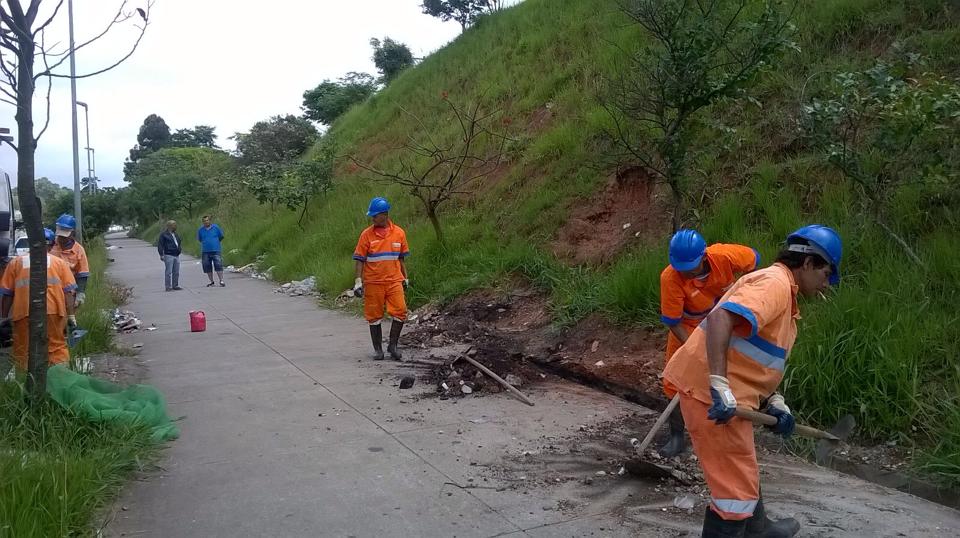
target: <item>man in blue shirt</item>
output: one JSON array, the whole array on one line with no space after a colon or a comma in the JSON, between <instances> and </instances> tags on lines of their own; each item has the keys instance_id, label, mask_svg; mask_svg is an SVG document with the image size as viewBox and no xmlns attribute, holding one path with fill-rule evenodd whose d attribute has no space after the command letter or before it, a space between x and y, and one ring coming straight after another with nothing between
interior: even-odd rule
<instances>
[{"instance_id":1,"label":"man in blue shirt","mask_svg":"<svg viewBox=\"0 0 960 538\"><path fill-rule=\"evenodd\" d=\"M204 273L208 276L210 282L207 287L215 286L215 282L213 276L213 271L215 270L219 279L219 285L224 288L223 273L221 250L221 242L224 238L224 234L218 225L212 223L210 216L206 215L202 219L203 225L197 230L197 239L201 245L201 260Z\"/></svg>"}]
</instances>

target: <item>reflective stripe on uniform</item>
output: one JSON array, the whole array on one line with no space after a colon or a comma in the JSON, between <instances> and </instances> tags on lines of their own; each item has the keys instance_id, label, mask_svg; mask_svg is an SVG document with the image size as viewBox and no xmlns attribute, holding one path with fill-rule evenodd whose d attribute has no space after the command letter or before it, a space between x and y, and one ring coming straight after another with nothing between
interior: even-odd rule
<instances>
[{"instance_id":1,"label":"reflective stripe on uniform","mask_svg":"<svg viewBox=\"0 0 960 538\"><path fill-rule=\"evenodd\" d=\"M721 511L729 513L749 516L753 515L755 509L758 501L754 500L720 499L712 498L712 504Z\"/></svg>"},{"instance_id":2,"label":"reflective stripe on uniform","mask_svg":"<svg viewBox=\"0 0 960 538\"><path fill-rule=\"evenodd\" d=\"M771 343L758 336L754 336L746 339L736 336L732 336L730 342L730 347L768 368L775 369L783 373L785 366L786 354L786 350Z\"/></svg>"},{"instance_id":3,"label":"reflective stripe on uniform","mask_svg":"<svg viewBox=\"0 0 960 538\"><path fill-rule=\"evenodd\" d=\"M366 263L372 263L384 261L397 261L402 257L402 253L398 252L382 252L380 253L373 253L369 254L366 258Z\"/></svg>"},{"instance_id":4,"label":"reflective stripe on uniform","mask_svg":"<svg viewBox=\"0 0 960 538\"><path fill-rule=\"evenodd\" d=\"M751 336L747 338L731 335L729 347L767 368L774 369L783 372L785 368L785 363L787 354L786 350L766 340L758 335ZM703 331L707 331L708 321L702 321L700 327Z\"/></svg>"}]
</instances>

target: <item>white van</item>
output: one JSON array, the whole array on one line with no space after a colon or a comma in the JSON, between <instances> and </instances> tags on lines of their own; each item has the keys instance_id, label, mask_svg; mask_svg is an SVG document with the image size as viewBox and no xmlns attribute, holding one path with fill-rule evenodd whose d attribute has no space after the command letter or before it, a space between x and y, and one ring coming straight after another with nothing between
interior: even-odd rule
<instances>
[{"instance_id":1,"label":"white van","mask_svg":"<svg viewBox=\"0 0 960 538\"><path fill-rule=\"evenodd\" d=\"M14 230L15 217L10 179L9 175L4 171L0 169L0 258L7 258L15 254L15 228Z\"/></svg>"}]
</instances>

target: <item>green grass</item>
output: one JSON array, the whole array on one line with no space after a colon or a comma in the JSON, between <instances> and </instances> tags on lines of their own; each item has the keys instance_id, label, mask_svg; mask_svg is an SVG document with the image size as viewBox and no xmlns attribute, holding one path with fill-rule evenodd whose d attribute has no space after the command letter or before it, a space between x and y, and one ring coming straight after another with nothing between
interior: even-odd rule
<instances>
[{"instance_id":1,"label":"green grass","mask_svg":"<svg viewBox=\"0 0 960 538\"><path fill-rule=\"evenodd\" d=\"M91 423L80 419L51 401L29 408L25 405L20 387L13 383L0 383L0 506L0 536L42 538L57 536L73 536L93 534L90 529L91 517L118 491L126 476L150 458L154 450L148 430Z\"/></svg>"},{"instance_id":2,"label":"green grass","mask_svg":"<svg viewBox=\"0 0 960 538\"><path fill-rule=\"evenodd\" d=\"M76 536L94 534L90 528L94 513L115 495L129 474L151 458L156 449L150 440L150 432L143 428L122 427L104 423L89 423L48 399L33 407L26 406L21 384L14 382L0 382L0 537L27 537ZM104 274L106 254L102 240L95 240L86 246L92 269L86 292L87 300L78 313L78 323L89 331L79 346L71 351L73 358L109 350L112 345L113 330L109 320L100 314L101 310L114 308Z\"/></svg>"},{"instance_id":3,"label":"green grass","mask_svg":"<svg viewBox=\"0 0 960 538\"><path fill-rule=\"evenodd\" d=\"M786 233L806 222L835 225L845 238L844 281L828 303L804 302L800 333L784 388L800 416L819 425L829 425L842 413L856 413L863 442L896 440L918 450L917 466L960 485L960 404L957 400L960 373L951 360L960 348L960 321L954 307L960 294L960 264L956 263L959 196L953 187L905 186L892 199L889 217L894 227L919 251L930 269L921 271L860 213L854 191L797 132L798 105L821 92L836 71L863 68L895 53L894 42L929 58L925 69L954 77L959 76L960 14L936 0L803 0L795 13L799 51L787 55L760 79L752 91L761 105L731 100L716 105L705 117L691 164L688 225L698 227L711 242L739 242L758 248L766 264L773 259ZM659 326L659 273L666 264L666 237L652 238L625 251L609 265L572 267L551 256L549 244L573 207L589 202L613 170L604 158L600 129L609 121L596 102L605 78L616 72L621 47L628 50L644 38L610 0L529 0L487 18L401 76L370 100L346 113L330 129L345 155L358 155L385 167L396 161L391 149L419 131L399 107L415 113L436 137L453 132L440 96L445 91L457 104L481 100L511 120L510 162L504 179L440 209L449 241L438 245L418 201L399 188L374 181L340 160L333 190L313 203L302 227L293 212L260 206L246 200L223 200L211 211L226 232L225 261L239 266L263 255L279 281L316 275L319 290L332 296L351 286L353 242L367 223L363 213L371 196L384 194L393 204L392 217L407 230L410 244L411 305L441 301L521 275L549 295L556 324L570 324L596 312L626 326ZM180 219L187 252L197 253L193 234L200 218ZM528 122L548 109L552 119L533 130ZM152 241L160 230L156 226L144 234Z\"/></svg>"},{"instance_id":4,"label":"green grass","mask_svg":"<svg viewBox=\"0 0 960 538\"><path fill-rule=\"evenodd\" d=\"M104 243L102 239L98 238L85 245L90 265L91 273L87 283L86 292L86 301L77 313L77 320L80 327L88 331L76 348L71 350L71 357L79 357L107 351L112 348L114 331L110 316L103 315L105 311L112 311L116 306L110 293L109 284L104 273L107 263L107 257Z\"/></svg>"}]
</instances>

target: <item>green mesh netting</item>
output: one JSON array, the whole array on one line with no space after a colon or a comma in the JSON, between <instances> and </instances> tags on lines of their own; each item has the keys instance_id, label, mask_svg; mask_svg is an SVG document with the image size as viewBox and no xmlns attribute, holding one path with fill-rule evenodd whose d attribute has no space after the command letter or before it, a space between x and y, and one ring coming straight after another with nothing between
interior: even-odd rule
<instances>
[{"instance_id":1,"label":"green mesh netting","mask_svg":"<svg viewBox=\"0 0 960 538\"><path fill-rule=\"evenodd\" d=\"M179 436L179 430L167 415L165 399L160 391L150 385L132 385L125 388L113 383L74 372L62 364L49 368L47 376L47 392L59 404L92 421L114 422L126 425L143 425L151 429L151 437L156 443L173 439Z\"/></svg>"}]
</instances>

